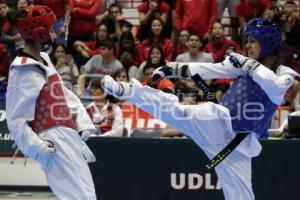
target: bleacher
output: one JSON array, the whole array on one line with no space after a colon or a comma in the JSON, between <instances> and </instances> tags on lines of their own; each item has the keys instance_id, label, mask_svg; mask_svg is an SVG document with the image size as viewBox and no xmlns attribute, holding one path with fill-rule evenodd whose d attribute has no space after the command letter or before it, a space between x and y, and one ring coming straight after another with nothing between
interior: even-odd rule
<instances>
[{"instance_id":1,"label":"bleacher","mask_svg":"<svg viewBox=\"0 0 300 200\"><path fill-rule=\"evenodd\" d=\"M122 5L123 9L123 14L125 18L129 21L135 26L139 26L139 21L138 16L139 14L137 8L143 1L141 0L119 0L116 2L118 2ZM230 19L227 7L224 12L223 17L221 21L224 26L224 32L226 36L230 36L229 30L230 24ZM282 4L286 2L286 0L278 0L278 2ZM299 6L299 2L300 1L296 2Z\"/></svg>"}]
</instances>

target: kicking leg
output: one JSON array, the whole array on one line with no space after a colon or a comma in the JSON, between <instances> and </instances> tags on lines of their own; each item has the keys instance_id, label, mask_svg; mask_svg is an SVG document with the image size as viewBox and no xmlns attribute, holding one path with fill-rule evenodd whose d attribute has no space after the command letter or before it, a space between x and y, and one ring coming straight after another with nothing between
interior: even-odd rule
<instances>
[{"instance_id":1,"label":"kicking leg","mask_svg":"<svg viewBox=\"0 0 300 200\"><path fill-rule=\"evenodd\" d=\"M187 111L184 106L179 103L177 96L170 94L165 93L159 90L154 89L147 86L142 86L137 80L133 79L131 83L123 83L125 82L118 83L109 76L105 76L103 79L103 89L108 93L118 97L126 100L130 103L151 114L157 118L167 123L173 127L183 132L191 132L188 127L192 127L192 122L188 119L188 115ZM184 122L187 124L183 126Z\"/></svg>"},{"instance_id":2,"label":"kicking leg","mask_svg":"<svg viewBox=\"0 0 300 200\"><path fill-rule=\"evenodd\" d=\"M194 140L197 140L198 144L202 143L203 144L220 144L222 145L234 137L231 128L231 122L228 109L220 105L209 102L198 105L183 105L179 103L177 96L160 91L147 86L142 86L137 80L133 79L131 84L127 83L118 83L109 76L105 76L103 79L103 89L108 92L108 93L124 99L168 124L173 127L189 136Z\"/></svg>"}]
</instances>

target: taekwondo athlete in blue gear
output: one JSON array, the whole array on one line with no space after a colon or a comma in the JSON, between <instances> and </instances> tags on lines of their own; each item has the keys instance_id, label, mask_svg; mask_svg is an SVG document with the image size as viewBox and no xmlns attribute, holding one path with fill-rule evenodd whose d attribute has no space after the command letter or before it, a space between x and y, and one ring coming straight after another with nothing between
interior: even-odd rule
<instances>
[{"instance_id":1,"label":"taekwondo athlete in blue gear","mask_svg":"<svg viewBox=\"0 0 300 200\"><path fill-rule=\"evenodd\" d=\"M142 86L137 80L132 79L131 83L117 83L110 76L105 76L103 80L103 87L109 93L122 98L146 111L187 135L203 150L211 160L235 138L237 134L243 132L248 133L241 142L215 169L222 186L223 192L226 200L255 200L251 179L251 158L260 155L261 147L258 138L267 136L267 127L276 107L282 103L284 95L298 74L290 68L280 65L275 73L256 59L262 62L271 55L275 54L281 43L281 29L275 24L260 17L249 22L245 29L247 57L233 53L221 63L182 63L170 62L154 71L153 78L160 79L165 77L188 78L198 75L201 79L236 78L230 89L225 93L219 104L208 102L198 105L181 105L176 96L162 92L146 86Z\"/></svg>"}]
</instances>

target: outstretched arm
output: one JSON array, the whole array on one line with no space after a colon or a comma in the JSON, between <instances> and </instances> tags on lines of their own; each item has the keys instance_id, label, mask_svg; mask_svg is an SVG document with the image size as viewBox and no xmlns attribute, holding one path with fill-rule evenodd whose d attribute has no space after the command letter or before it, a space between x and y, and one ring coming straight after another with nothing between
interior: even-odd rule
<instances>
[{"instance_id":1,"label":"outstretched arm","mask_svg":"<svg viewBox=\"0 0 300 200\"><path fill-rule=\"evenodd\" d=\"M239 76L244 74L241 69L237 68L233 66L229 59L229 57L227 57L223 62L219 63L212 63L192 62L188 63L170 62L166 64L166 66L156 69L153 74L153 79L159 80L160 79L165 77L170 78L189 78L192 76L197 74L201 76L201 78L205 80L214 79L220 79L235 78Z\"/></svg>"},{"instance_id":2,"label":"outstretched arm","mask_svg":"<svg viewBox=\"0 0 300 200\"><path fill-rule=\"evenodd\" d=\"M205 80L210 79L224 79L235 78L239 76L245 74L239 69L234 67L229 60L228 56L223 62L217 63L189 63L189 69L191 76L198 74Z\"/></svg>"}]
</instances>

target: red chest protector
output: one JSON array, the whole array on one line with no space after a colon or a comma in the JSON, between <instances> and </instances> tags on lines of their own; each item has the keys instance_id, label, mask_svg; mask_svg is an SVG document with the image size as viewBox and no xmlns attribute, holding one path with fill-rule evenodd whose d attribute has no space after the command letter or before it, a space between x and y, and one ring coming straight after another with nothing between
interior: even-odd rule
<instances>
[{"instance_id":1,"label":"red chest protector","mask_svg":"<svg viewBox=\"0 0 300 200\"><path fill-rule=\"evenodd\" d=\"M62 85L57 74L53 74L48 77L47 81L41 90L39 95L36 101L35 113L34 120L29 123L29 126L38 134L47 129L57 126L65 126L76 130L74 121L73 120L72 115L68 106L67 105L66 99L64 95Z\"/></svg>"},{"instance_id":2,"label":"red chest protector","mask_svg":"<svg viewBox=\"0 0 300 200\"><path fill-rule=\"evenodd\" d=\"M113 123L114 119L112 107L113 106L109 105L106 112L105 111L103 122L102 120L99 124L101 128L102 133L104 133L111 130L112 128Z\"/></svg>"},{"instance_id":3,"label":"red chest protector","mask_svg":"<svg viewBox=\"0 0 300 200\"><path fill-rule=\"evenodd\" d=\"M113 105L109 105L108 104L107 109L103 114L103 119L99 119L95 118L94 113L98 111L95 110L98 110L96 106L97 105L91 105L93 106L86 107L86 109L94 124L100 127L102 133L104 133L111 130L113 125L114 120L113 109Z\"/></svg>"}]
</instances>

